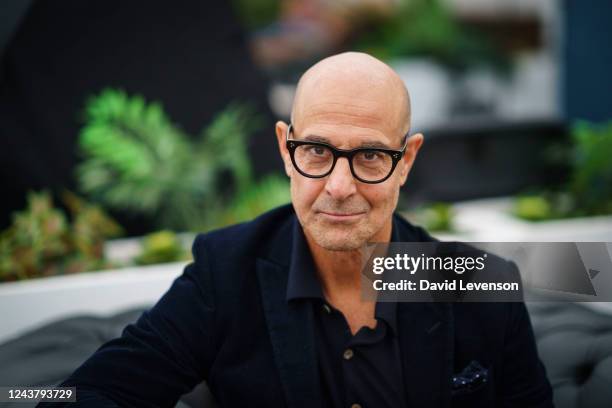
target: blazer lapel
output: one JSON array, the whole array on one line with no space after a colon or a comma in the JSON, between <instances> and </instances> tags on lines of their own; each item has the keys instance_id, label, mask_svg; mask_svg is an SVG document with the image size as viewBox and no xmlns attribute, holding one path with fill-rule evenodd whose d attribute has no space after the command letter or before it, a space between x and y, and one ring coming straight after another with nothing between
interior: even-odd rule
<instances>
[{"instance_id":1,"label":"blazer lapel","mask_svg":"<svg viewBox=\"0 0 612 408\"><path fill-rule=\"evenodd\" d=\"M279 371L287 402L289 407L304 407L321 406L320 396L319 379L313 329L313 310L307 302L293 302L289 305L286 297L288 273L286 268L261 258L257 262L257 271L260 284L264 312L272 344L275 362Z\"/></svg>"},{"instance_id":2,"label":"blazer lapel","mask_svg":"<svg viewBox=\"0 0 612 408\"><path fill-rule=\"evenodd\" d=\"M441 408L450 406L451 384L453 365L453 319L451 305L447 303L408 303L398 303L398 319L400 347L402 351L402 364L404 381L409 407Z\"/></svg>"},{"instance_id":3,"label":"blazer lapel","mask_svg":"<svg viewBox=\"0 0 612 408\"><path fill-rule=\"evenodd\" d=\"M398 302L398 313L399 340L402 356L402 369L407 398L408 406L419 408L445 408L450 407L451 390L454 359L454 325L452 307L451 303L439 302ZM421 232L400 217L394 216L392 242L412 242L435 241L435 239Z\"/></svg>"}]
</instances>

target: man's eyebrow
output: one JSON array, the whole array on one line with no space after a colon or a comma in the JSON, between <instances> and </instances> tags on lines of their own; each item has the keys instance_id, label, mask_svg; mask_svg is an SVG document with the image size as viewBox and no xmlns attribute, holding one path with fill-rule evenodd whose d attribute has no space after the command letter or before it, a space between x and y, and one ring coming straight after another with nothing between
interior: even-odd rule
<instances>
[{"instance_id":1,"label":"man's eyebrow","mask_svg":"<svg viewBox=\"0 0 612 408\"><path fill-rule=\"evenodd\" d=\"M365 142L363 143L358 147L363 148L373 148L392 149L386 144L381 142L375 141L373 142Z\"/></svg>"},{"instance_id":2,"label":"man's eyebrow","mask_svg":"<svg viewBox=\"0 0 612 408\"><path fill-rule=\"evenodd\" d=\"M372 141L368 142L364 142L355 148L373 148L392 149L388 145L382 142L376 141ZM325 137L314 135L307 135L301 140L308 141L319 142L328 144L333 145L329 139Z\"/></svg>"},{"instance_id":3,"label":"man's eyebrow","mask_svg":"<svg viewBox=\"0 0 612 408\"><path fill-rule=\"evenodd\" d=\"M321 136L313 135L308 135L306 136L302 139L306 141L319 142L329 144L331 145L331 143L329 139Z\"/></svg>"}]
</instances>

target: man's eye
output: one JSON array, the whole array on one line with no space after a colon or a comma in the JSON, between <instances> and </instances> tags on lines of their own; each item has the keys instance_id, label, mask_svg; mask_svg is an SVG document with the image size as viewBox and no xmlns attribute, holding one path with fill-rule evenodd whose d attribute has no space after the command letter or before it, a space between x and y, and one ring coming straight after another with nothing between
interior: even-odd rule
<instances>
[{"instance_id":1,"label":"man's eye","mask_svg":"<svg viewBox=\"0 0 612 408\"><path fill-rule=\"evenodd\" d=\"M309 152L314 155L318 156L322 156L326 154L326 149L322 147L318 146L313 146L309 148Z\"/></svg>"},{"instance_id":2,"label":"man's eye","mask_svg":"<svg viewBox=\"0 0 612 408\"><path fill-rule=\"evenodd\" d=\"M380 158L380 154L376 152L372 151L371 152L367 151L362 154L363 158L367 161L372 161L376 160Z\"/></svg>"}]
</instances>

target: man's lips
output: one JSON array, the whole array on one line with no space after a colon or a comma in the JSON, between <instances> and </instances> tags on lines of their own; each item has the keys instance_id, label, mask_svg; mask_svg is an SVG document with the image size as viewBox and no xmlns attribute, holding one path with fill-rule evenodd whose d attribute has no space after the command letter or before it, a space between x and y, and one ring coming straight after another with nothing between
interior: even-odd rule
<instances>
[{"instance_id":1,"label":"man's lips","mask_svg":"<svg viewBox=\"0 0 612 408\"><path fill-rule=\"evenodd\" d=\"M337 212L319 211L319 214L323 215L327 219L333 221L353 221L358 219L366 213L364 212L343 213Z\"/></svg>"}]
</instances>

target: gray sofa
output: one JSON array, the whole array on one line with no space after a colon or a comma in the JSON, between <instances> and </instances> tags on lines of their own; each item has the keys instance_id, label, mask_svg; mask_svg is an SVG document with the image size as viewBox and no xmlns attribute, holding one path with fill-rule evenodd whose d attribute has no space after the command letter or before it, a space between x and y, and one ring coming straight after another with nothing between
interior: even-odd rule
<instances>
[{"instance_id":1,"label":"gray sofa","mask_svg":"<svg viewBox=\"0 0 612 408\"><path fill-rule=\"evenodd\" d=\"M581 305L558 303L533 303L528 305L537 340L539 351L554 389L556 406L560 408L612 408L612 315L596 312ZM136 320L143 310L132 310L107 318L86 316L71 318L50 324L25 334L0 346L0 385L45 385L56 384L65 378L88 356L106 341L117 336L127 324ZM177 406L181 408L215 406L205 384L200 384L190 393L182 397ZM28 404L20 403L6 407L25 408Z\"/></svg>"},{"instance_id":2,"label":"gray sofa","mask_svg":"<svg viewBox=\"0 0 612 408\"><path fill-rule=\"evenodd\" d=\"M559 408L612 408L612 315L597 312L585 306L571 303L532 303L528 305L534 329L540 356L546 367L548 376L554 390L555 405Z\"/></svg>"}]
</instances>

